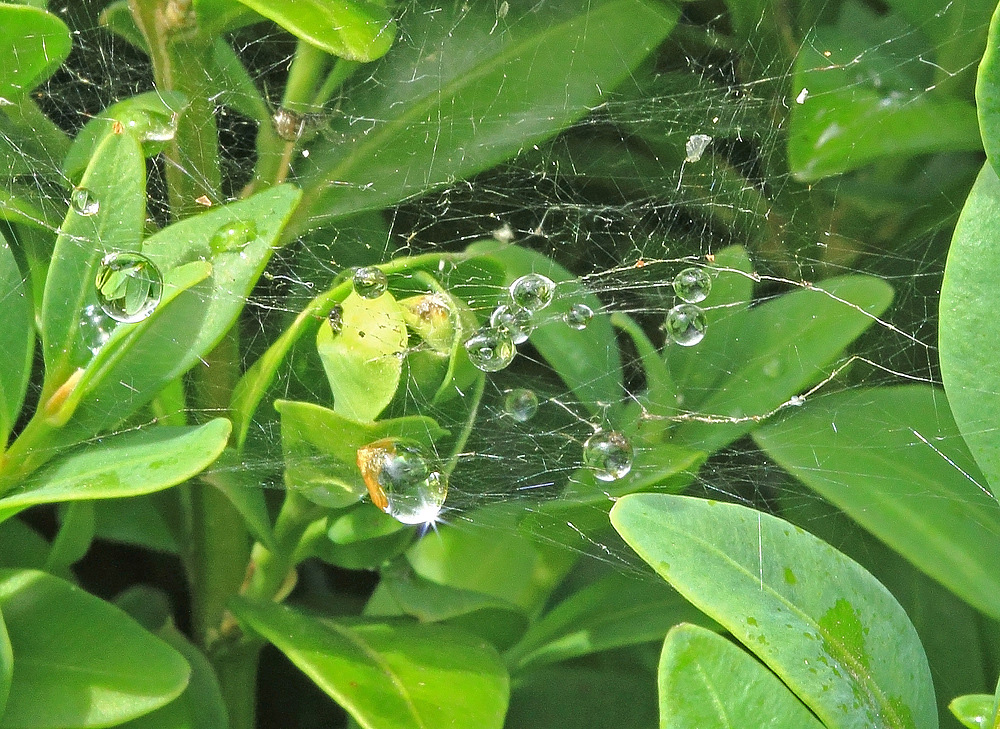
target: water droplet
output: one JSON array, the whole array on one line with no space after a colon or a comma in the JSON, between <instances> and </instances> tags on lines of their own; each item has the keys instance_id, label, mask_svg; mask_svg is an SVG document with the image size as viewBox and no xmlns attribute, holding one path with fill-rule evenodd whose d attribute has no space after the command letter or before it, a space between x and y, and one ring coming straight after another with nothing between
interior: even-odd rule
<instances>
[{"instance_id":1,"label":"water droplet","mask_svg":"<svg viewBox=\"0 0 1000 729\"><path fill-rule=\"evenodd\" d=\"M516 354L516 347L512 338L507 331L497 328L483 328L464 343L467 354L472 364L479 369L486 372L494 372L504 369L512 362Z\"/></svg>"},{"instance_id":2,"label":"water droplet","mask_svg":"<svg viewBox=\"0 0 1000 729\"><path fill-rule=\"evenodd\" d=\"M672 308L668 313L663 328L666 332L670 340L682 346L693 346L697 344L703 339L707 327L707 323L704 311L700 308L691 304L681 304Z\"/></svg>"},{"instance_id":3,"label":"water droplet","mask_svg":"<svg viewBox=\"0 0 1000 729\"><path fill-rule=\"evenodd\" d=\"M99 212L100 206L99 201L91 191L83 187L77 187L70 193L70 200L73 210L80 215L87 217L94 215Z\"/></svg>"},{"instance_id":4,"label":"water droplet","mask_svg":"<svg viewBox=\"0 0 1000 729\"><path fill-rule=\"evenodd\" d=\"M98 268L95 280L98 302L107 315L119 322L130 323L141 321L151 314L160 301L163 285L161 274L154 264L143 255L133 252L117 252L105 256Z\"/></svg>"},{"instance_id":5,"label":"water droplet","mask_svg":"<svg viewBox=\"0 0 1000 729\"><path fill-rule=\"evenodd\" d=\"M82 343L95 355L108 340L116 323L96 304L90 304L82 310L79 325L79 333Z\"/></svg>"},{"instance_id":6,"label":"water droplet","mask_svg":"<svg viewBox=\"0 0 1000 729\"><path fill-rule=\"evenodd\" d=\"M576 330L584 330L594 316L594 312L590 307L582 303L575 303L570 308L563 316L563 320L567 325Z\"/></svg>"},{"instance_id":7,"label":"water droplet","mask_svg":"<svg viewBox=\"0 0 1000 729\"><path fill-rule=\"evenodd\" d=\"M690 267L679 272L673 280L673 288L676 295L685 302L693 304L703 301L708 297L712 286L712 277L704 268Z\"/></svg>"},{"instance_id":8,"label":"water droplet","mask_svg":"<svg viewBox=\"0 0 1000 729\"><path fill-rule=\"evenodd\" d=\"M213 235L210 240L210 247L215 255L230 251L238 251L242 249L257 237L257 231L255 223L251 220L246 221L236 220L230 220L221 226Z\"/></svg>"},{"instance_id":9,"label":"water droplet","mask_svg":"<svg viewBox=\"0 0 1000 729\"><path fill-rule=\"evenodd\" d=\"M633 448L627 439L620 433L616 431L600 431L592 435L583 445L583 462L585 467L592 469L596 478L605 481L613 481L622 478L628 474L631 469L633 460Z\"/></svg>"},{"instance_id":10,"label":"water droplet","mask_svg":"<svg viewBox=\"0 0 1000 729\"><path fill-rule=\"evenodd\" d=\"M702 134L695 134L690 136L686 142L685 147L686 157L685 162L690 163L698 162L713 139L710 135Z\"/></svg>"},{"instance_id":11,"label":"water droplet","mask_svg":"<svg viewBox=\"0 0 1000 729\"><path fill-rule=\"evenodd\" d=\"M521 388L517 388L506 392L504 400L504 409L505 413L518 422L525 422L534 417L538 409L538 399L536 394L532 390Z\"/></svg>"},{"instance_id":12,"label":"water droplet","mask_svg":"<svg viewBox=\"0 0 1000 729\"><path fill-rule=\"evenodd\" d=\"M555 288L554 282L547 277L539 274L531 273L514 280L509 289L511 300L515 306L533 314L547 307L553 299Z\"/></svg>"},{"instance_id":13,"label":"water droplet","mask_svg":"<svg viewBox=\"0 0 1000 729\"><path fill-rule=\"evenodd\" d=\"M425 524L434 522L440 513L447 495L447 477L435 466L435 460L425 448L415 441L393 438L380 440L358 449L356 456L358 467L374 504L388 514L404 524Z\"/></svg>"},{"instance_id":14,"label":"water droplet","mask_svg":"<svg viewBox=\"0 0 1000 729\"><path fill-rule=\"evenodd\" d=\"M506 331L511 337L515 345L526 341L533 330L530 312L524 309L515 308L505 305L500 305L491 313L490 322L492 327Z\"/></svg>"},{"instance_id":15,"label":"water droplet","mask_svg":"<svg viewBox=\"0 0 1000 729\"><path fill-rule=\"evenodd\" d=\"M328 321L334 334L339 334L343 328L343 307L339 304L335 304L328 315Z\"/></svg>"},{"instance_id":16,"label":"water droplet","mask_svg":"<svg viewBox=\"0 0 1000 729\"><path fill-rule=\"evenodd\" d=\"M383 271L376 267L371 266L369 267L362 267L355 270L353 278L353 286L356 293L361 297L367 299L374 299L379 297L387 291L388 285L387 277Z\"/></svg>"},{"instance_id":17,"label":"water droplet","mask_svg":"<svg viewBox=\"0 0 1000 729\"><path fill-rule=\"evenodd\" d=\"M298 140L301 135L304 128L304 120L302 116L284 108L279 108L275 113L273 117L273 123L278 136L285 141L294 142Z\"/></svg>"}]
</instances>

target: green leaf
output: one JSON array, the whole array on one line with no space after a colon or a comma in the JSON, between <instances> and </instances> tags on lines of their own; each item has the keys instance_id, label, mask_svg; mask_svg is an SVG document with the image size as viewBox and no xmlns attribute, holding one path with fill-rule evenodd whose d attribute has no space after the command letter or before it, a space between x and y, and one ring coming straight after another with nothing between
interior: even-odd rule
<instances>
[{"instance_id":1,"label":"green leaf","mask_svg":"<svg viewBox=\"0 0 1000 729\"><path fill-rule=\"evenodd\" d=\"M2 729L54 729L114 726L154 710L176 698L187 686L190 669L180 654L139 626L122 611L67 582L41 572L26 570L1 570L0 575L0 607L6 621L16 668L6 711L0 721Z\"/></svg>"},{"instance_id":2,"label":"green leaf","mask_svg":"<svg viewBox=\"0 0 1000 729\"><path fill-rule=\"evenodd\" d=\"M993 729L996 712L996 700L994 696L989 694L971 694L957 697L949 704L949 708L955 717L968 729Z\"/></svg>"},{"instance_id":3,"label":"green leaf","mask_svg":"<svg viewBox=\"0 0 1000 729\"><path fill-rule=\"evenodd\" d=\"M30 506L67 501L118 498L155 492L180 483L196 475L214 461L225 446L232 427L227 419L218 418L198 427L149 427L101 439L72 451L54 460L23 483L15 493L0 500L0 521Z\"/></svg>"},{"instance_id":4,"label":"green leaf","mask_svg":"<svg viewBox=\"0 0 1000 729\"><path fill-rule=\"evenodd\" d=\"M0 98L7 102L16 102L21 97L26 95L50 76L68 56L71 48L71 36L68 28L58 17L39 8L5 3L0 3L0 27L5 28L0 44Z\"/></svg>"},{"instance_id":5,"label":"green leaf","mask_svg":"<svg viewBox=\"0 0 1000 729\"><path fill-rule=\"evenodd\" d=\"M74 195L83 196L86 191L90 201L98 206L97 211L85 216L71 206L60 229L46 280L41 316L41 331L46 372L46 394L62 385L76 368L85 364L93 357L81 325L84 310L89 306L98 307L95 276L98 263L109 252L138 250L145 221L146 175L144 159L136 138L127 132L108 136L95 151Z\"/></svg>"},{"instance_id":6,"label":"green leaf","mask_svg":"<svg viewBox=\"0 0 1000 729\"><path fill-rule=\"evenodd\" d=\"M138 546L150 550L171 554L178 554L179 550L177 542L158 508L154 497L144 497L135 496L125 499L111 499L95 502L95 535L102 540ZM8 524L14 520L9 520L3 524Z\"/></svg>"},{"instance_id":7,"label":"green leaf","mask_svg":"<svg viewBox=\"0 0 1000 729\"><path fill-rule=\"evenodd\" d=\"M215 463L212 469L203 473L201 480L222 492L229 500L240 514L255 539L270 550L276 550L273 540L271 520L263 493L263 486L271 476L273 472L270 467L262 469L251 461L243 461L235 449L227 448Z\"/></svg>"},{"instance_id":8,"label":"green leaf","mask_svg":"<svg viewBox=\"0 0 1000 729\"><path fill-rule=\"evenodd\" d=\"M852 170L885 157L905 157L943 151L974 151L981 148L975 107L967 102L947 97L908 73L907 64L888 52L886 42L872 47L868 40L847 29L819 26L808 42L803 43L795 65L791 97L796 100L791 109L788 148L789 164L794 176L801 181L813 181Z\"/></svg>"},{"instance_id":9,"label":"green leaf","mask_svg":"<svg viewBox=\"0 0 1000 729\"><path fill-rule=\"evenodd\" d=\"M176 117L184 111L187 106L186 96L176 91L156 91L137 95L112 105L91 119L75 138L63 163L63 172L69 179L77 179L86 166L95 150L106 137L112 134L115 121L140 141L145 157L152 157L163 151L174 136L176 129Z\"/></svg>"},{"instance_id":10,"label":"green leaf","mask_svg":"<svg viewBox=\"0 0 1000 729\"><path fill-rule=\"evenodd\" d=\"M678 13L674 7L637 0L605 0L583 4L564 0L537 7L512 5L502 21L492 3L448 4L437 13L409 12L403 18L402 38L378 69L365 93L352 93L328 133L328 141L314 144L302 172L306 198L297 220L303 227L362 210L384 208L407 197L485 170L561 130L593 109L673 29Z\"/></svg>"},{"instance_id":11,"label":"green leaf","mask_svg":"<svg viewBox=\"0 0 1000 729\"><path fill-rule=\"evenodd\" d=\"M1000 619L1000 578L995 569L1000 560L1000 505L980 486L983 480L954 423L942 392L926 385L854 390L817 399L791 414L754 432L755 440L773 460L826 498L921 569L987 615Z\"/></svg>"},{"instance_id":12,"label":"green leaf","mask_svg":"<svg viewBox=\"0 0 1000 729\"><path fill-rule=\"evenodd\" d=\"M993 242L1000 219L1000 179L988 163L983 168L966 201L954 233L941 288L939 319L939 352L943 382L955 420L968 446L993 489L994 495L1000 484L1000 440L996 436L994 415L1000 407L1000 364L992 354L996 317L997 283L1000 278L1000 254Z\"/></svg>"},{"instance_id":13,"label":"green leaf","mask_svg":"<svg viewBox=\"0 0 1000 729\"><path fill-rule=\"evenodd\" d=\"M358 422L318 405L304 402L277 400L275 406L281 416L282 441L285 458L285 482L288 488L296 490L315 503L332 508L343 508L356 502L368 492L357 465L357 450L378 440L390 437L412 439L433 450L435 441L447 434L433 419L423 416L412 416L365 423Z\"/></svg>"},{"instance_id":14,"label":"green leaf","mask_svg":"<svg viewBox=\"0 0 1000 729\"><path fill-rule=\"evenodd\" d=\"M6 445L7 438L18 417L24 400L31 371L32 354L34 345L34 327L32 302L25 278L21 273L9 244L0 233L0 291L4 292L0 311L0 444Z\"/></svg>"},{"instance_id":15,"label":"green leaf","mask_svg":"<svg viewBox=\"0 0 1000 729\"><path fill-rule=\"evenodd\" d=\"M387 292L374 299L366 299L353 292L342 303L342 328L336 334L328 323L320 327L317 336L317 348L334 395L334 410L345 417L362 422L374 421L394 397L402 375L402 359L407 347L408 336L402 311L391 293Z\"/></svg>"},{"instance_id":16,"label":"green leaf","mask_svg":"<svg viewBox=\"0 0 1000 729\"><path fill-rule=\"evenodd\" d=\"M60 512L61 523L45 563L44 571L58 575L67 574L70 567L85 556L93 541L95 534L95 516L94 503L90 501L74 501L69 503Z\"/></svg>"},{"instance_id":17,"label":"green leaf","mask_svg":"<svg viewBox=\"0 0 1000 729\"><path fill-rule=\"evenodd\" d=\"M239 0L262 16L270 19L295 36L333 55L350 60L366 62L378 59L389 50L396 36L396 23L385 4L376 0L283 0L268 2L264 0Z\"/></svg>"},{"instance_id":18,"label":"green leaf","mask_svg":"<svg viewBox=\"0 0 1000 729\"><path fill-rule=\"evenodd\" d=\"M6 707L12 681L13 659L11 644L2 613L0 613L0 717L2 717Z\"/></svg>"},{"instance_id":19,"label":"green leaf","mask_svg":"<svg viewBox=\"0 0 1000 729\"><path fill-rule=\"evenodd\" d=\"M998 7L990 22L987 46L978 70L976 85L976 97L978 117L983 143L989 163L996 174L1000 168L1000 7Z\"/></svg>"},{"instance_id":20,"label":"green leaf","mask_svg":"<svg viewBox=\"0 0 1000 729\"><path fill-rule=\"evenodd\" d=\"M508 663L517 672L598 652L662 639L670 628L682 622L697 622L704 625L715 625L661 580L629 574L610 573L599 580L588 585L555 606L531 626L520 642L504 655Z\"/></svg>"},{"instance_id":21,"label":"green leaf","mask_svg":"<svg viewBox=\"0 0 1000 729\"><path fill-rule=\"evenodd\" d=\"M830 729L936 728L937 712L928 664L914 628L893 596L859 565L820 540L778 518L742 506L680 496L636 493L622 498L611 511L612 523L629 545L688 600L718 622L761 659Z\"/></svg>"},{"instance_id":22,"label":"green leaf","mask_svg":"<svg viewBox=\"0 0 1000 729\"><path fill-rule=\"evenodd\" d=\"M503 246L492 240L470 245L468 252L500 263L505 269L504 284L508 286L523 274L536 273L546 276L557 284L556 293L551 304L535 318L536 327L530 336L531 343L592 413L601 413L603 404L620 402L624 394L621 360L613 328L600 300L586 289L572 273L543 254L513 245ZM566 325L562 317L574 303L585 303L596 314L584 330L576 330Z\"/></svg>"},{"instance_id":23,"label":"green leaf","mask_svg":"<svg viewBox=\"0 0 1000 729\"><path fill-rule=\"evenodd\" d=\"M42 535L20 519L12 518L0 523L0 568L19 568L42 569L48 556L50 544Z\"/></svg>"},{"instance_id":24,"label":"green leaf","mask_svg":"<svg viewBox=\"0 0 1000 729\"><path fill-rule=\"evenodd\" d=\"M730 729L734 727L766 726L775 729L824 729L822 725L782 682L765 667L725 638L698 626L684 624L671 630L664 643L659 669L660 725L674 729Z\"/></svg>"},{"instance_id":25,"label":"green leaf","mask_svg":"<svg viewBox=\"0 0 1000 729\"><path fill-rule=\"evenodd\" d=\"M686 421L679 428L678 437L708 452L714 451L750 430L806 387L820 382L831 374L830 363L856 338L876 321L892 300L893 291L885 281L869 276L845 276L825 280L765 302L747 312L728 351L729 357L724 369L728 376L718 382L698 408L698 415L711 418L717 422ZM714 334L710 328L700 346Z\"/></svg>"},{"instance_id":26,"label":"green leaf","mask_svg":"<svg viewBox=\"0 0 1000 729\"><path fill-rule=\"evenodd\" d=\"M252 604L243 600L233 602L231 607L239 620L268 639L340 705L365 729L433 729L437 727L485 729L502 727L509 693L508 677L495 650L486 643L463 632L441 626L403 623L339 621L314 617L277 604Z\"/></svg>"}]
</instances>

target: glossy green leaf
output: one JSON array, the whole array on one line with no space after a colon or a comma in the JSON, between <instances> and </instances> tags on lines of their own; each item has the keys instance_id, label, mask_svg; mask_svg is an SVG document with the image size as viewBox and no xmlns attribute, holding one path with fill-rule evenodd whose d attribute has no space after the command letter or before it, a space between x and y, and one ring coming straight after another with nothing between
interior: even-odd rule
<instances>
[{"instance_id":1,"label":"glossy green leaf","mask_svg":"<svg viewBox=\"0 0 1000 729\"><path fill-rule=\"evenodd\" d=\"M87 363L93 355L81 320L88 306L99 312L94 278L98 264L108 252L138 250L145 221L145 196L146 176L144 159L138 142L132 134L124 133L108 136L95 151L74 195L79 196L77 205L83 202L98 206L95 213L84 215L71 204L59 232L46 280L41 316L41 331L46 372L47 394L63 384L75 369Z\"/></svg>"},{"instance_id":2,"label":"glossy green leaf","mask_svg":"<svg viewBox=\"0 0 1000 729\"><path fill-rule=\"evenodd\" d=\"M95 518L94 503L90 501L72 501L60 510L60 527L54 539L43 570L56 575L67 574L70 567L85 556L93 541L95 534Z\"/></svg>"},{"instance_id":3,"label":"glossy green leaf","mask_svg":"<svg viewBox=\"0 0 1000 729\"><path fill-rule=\"evenodd\" d=\"M924 385L853 390L818 399L753 433L755 440L773 460L841 509L920 568L984 613L1000 619L1000 578L995 569L1000 560L1000 545L994 535L1000 534L1000 505L984 489L983 480L952 419L943 392Z\"/></svg>"},{"instance_id":4,"label":"glossy green leaf","mask_svg":"<svg viewBox=\"0 0 1000 729\"><path fill-rule=\"evenodd\" d=\"M995 175L1000 169L1000 7L994 13L989 29L988 43L977 73L976 92L977 110L983 145L990 164L993 168Z\"/></svg>"},{"instance_id":5,"label":"glossy green leaf","mask_svg":"<svg viewBox=\"0 0 1000 729\"><path fill-rule=\"evenodd\" d=\"M673 495L637 494L621 498L611 512L612 523L629 545L688 600L717 621L767 665L830 729L936 728L937 712L928 664L914 628L893 596L858 564L815 537L778 518L738 505Z\"/></svg>"},{"instance_id":6,"label":"glossy green leaf","mask_svg":"<svg viewBox=\"0 0 1000 729\"><path fill-rule=\"evenodd\" d=\"M170 531L153 498L131 497L126 499L112 499L95 502L95 528L97 537L103 540L139 546L149 550L176 555L179 551L175 537ZM5 525L15 520L8 520Z\"/></svg>"},{"instance_id":7,"label":"glossy green leaf","mask_svg":"<svg viewBox=\"0 0 1000 729\"><path fill-rule=\"evenodd\" d=\"M285 482L288 488L297 490L313 502L332 508L343 508L356 502L366 494L367 490L357 465L357 450L378 440L390 437L412 439L433 450L434 441L447 434L433 419L423 416L414 416L361 423L315 404L295 401L277 400L275 406L281 416L282 443L285 456Z\"/></svg>"},{"instance_id":8,"label":"glossy green leaf","mask_svg":"<svg viewBox=\"0 0 1000 729\"><path fill-rule=\"evenodd\" d=\"M775 729L824 729L822 725L782 682L764 666L724 637L698 626L685 624L671 630L664 643L659 670L660 725L674 729L731 729L737 727L765 726Z\"/></svg>"},{"instance_id":9,"label":"glossy green leaf","mask_svg":"<svg viewBox=\"0 0 1000 729\"><path fill-rule=\"evenodd\" d=\"M176 698L186 687L191 669L179 653L138 625L121 610L56 577L30 570L1 570L0 575L0 604L10 637L15 669L7 709L0 721L2 729L55 729L114 726L154 710Z\"/></svg>"},{"instance_id":10,"label":"glossy green leaf","mask_svg":"<svg viewBox=\"0 0 1000 729\"><path fill-rule=\"evenodd\" d=\"M364 729L433 729L437 727L485 729L502 727L508 700L508 677L496 652L487 643L464 632L435 625L418 625L402 622L335 621L311 616L277 604L253 604L238 600L232 607L239 620L275 644L284 654L345 709Z\"/></svg>"},{"instance_id":11,"label":"glossy green leaf","mask_svg":"<svg viewBox=\"0 0 1000 729\"><path fill-rule=\"evenodd\" d=\"M677 431L680 438L708 452L714 451L750 430L803 389L828 377L835 368L831 365L849 344L876 321L892 301L893 291L888 284L877 278L859 275L833 278L774 298L748 311L728 349L729 358L724 368L727 376L716 383L711 392L698 407L698 416L709 418L714 422L685 421ZM714 335L709 328L702 343Z\"/></svg>"},{"instance_id":12,"label":"glossy green leaf","mask_svg":"<svg viewBox=\"0 0 1000 729\"><path fill-rule=\"evenodd\" d=\"M104 438L81 447L55 459L20 485L16 492L0 500L0 519L6 519L31 505L81 500L116 498L152 493L180 483L196 475L214 461L225 447L231 428L230 421L220 418L198 427L149 427Z\"/></svg>"},{"instance_id":13,"label":"glossy green leaf","mask_svg":"<svg viewBox=\"0 0 1000 729\"><path fill-rule=\"evenodd\" d=\"M247 527L255 539L269 549L276 549L274 544L271 520L264 494L264 489L272 484L273 469L268 465L263 466L250 460L243 460L234 448L227 448L215 462L213 468L203 473L200 480L222 492L229 500L243 518Z\"/></svg>"},{"instance_id":14,"label":"glossy green leaf","mask_svg":"<svg viewBox=\"0 0 1000 729\"><path fill-rule=\"evenodd\" d=\"M49 207L36 204L38 191L15 184L10 184L13 191L7 190L0 190L0 219L29 226L46 231L54 229L59 223L49 213ZM3 171L0 167L0 180L3 176ZM4 160L0 159L1 166Z\"/></svg>"},{"instance_id":15,"label":"glossy green leaf","mask_svg":"<svg viewBox=\"0 0 1000 729\"><path fill-rule=\"evenodd\" d=\"M0 613L0 718L3 715L9 694L12 680L13 659L12 650L8 634L2 613Z\"/></svg>"},{"instance_id":16,"label":"glossy green leaf","mask_svg":"<svg viewBox=\"0 0 1000 729\"><path fill-rule=\"evenodd\" d=\"M715 624L660 580L638 575L610 573L561 601L533 624L518 644L504 655L509 665L518 672L598 652L662 639L672 627L682 622L696 622L706 626Z\"/></svg>"},{"instance_id":17,"label":"glossy green leaf","mask_svg":"<svg viewBox=\"0 0 1000 729\"><path fill-rule=\"evenodd\" d=\"M955 420L968 446L990 484L995 495L1000 483L1000 443L995 434L995 413L1000 406L1000 364L992 354L996 318L995 311L997 282L1000 277L1000 252L994 244L996 230L1000 222L1000 179L988 163L983 168L966 201L954 233L941 288L939 320L939 352L943 382Z\"/></svg>"},{"instance_id":18,"label":"glossy green leaf","mask_svg":"<svg viewBox=\"0 0 1000 729\"><path fill-rule=\"evenodd\" d=\"M411 196L489 168L537 142L551 136L593 109L673 28L678 11L670 5L634 0L604 0L583 4L562 0L536 8L511 4L505 19L499 19L494 3L448 4L433 13L412 12L402 18L401 40L384 60L364 93L352 93L328 132L328 141L314 144L302 172L306 196L296 229L362 210L383 208Z\"/></svg>"},{"instance_id":19,"label":"glossy green leaf","mask_svg":"<svg viewBox=\"0 0 1000 729\"><path fill-rule=\"evenodd\" d=\"M50 547L50 542L37 531L18 518L12 518L0 523L0 568L14 568L43 569Z\"/></svg>"},{"instance_id":20,"label":"glossy green leaf","mask_svg":"<svg viewBox=\"0 0 1000 729\"><path fill-rule=\"evenodd\" d=\"M601 301L566 269L541 253L512 245L505 246L489 241L471 245L467 251L499 262L505 269L504 284L508 286L523 274L536 273L546 276L557 284L556 293L551 304L535 317L536 327L529 337L532 344L579 399L594 413L602 412L602 404L617 403L623 396L621 357L608 315L603 313ZM562 317L574 303L585 303L596 314L584 330L576 330L566 325Z\"/></svg>"},{"instance_id":21,"label":"glossy green leaf","mask_svg":"<svg viewBox=\"0 0 1000 729\"><path fill-rule=\"evenodd\" d=\"M43 9L24 5L0 3L0 27L5 28L0 44L0 98L6 103L16 102L19 98L27 94L51 75L67 57L71 48L71 36L68 28L59 18Z\"/></svg>"},{"instance_id":22,"label":"glossy green leaf","mask_svg":"<svg viewBox=\"0 0 1000 729\"><path fill-rule=\"evenodd\" d=\"M184 111L187 105L185 96L178 92L168 91L164 92L146 92L114 104L92 118L76 136L63 163L63 172L69 179L77 179L86 167L92 155L101 142L110 135L116 122L140 141L144 156L151 157L162 152L173 138L176 130L176 117Z\"/></svg>"},{"instance_id":23,"label":"glossy green leaf","mask_svg":"<svg viewBox=\"0 0 1000 729\"><path fill-rule=\"evenodd\" d=\"M852 170L885 157L905 157L932 152L978 150L981 146L975 107L970 103L945 96L909 74L907 65L887 50L888 43L870 47L868 40L844 29L820 25L808 42L803 44L795 65L791 96L795 100L791 110L788 149L789 164L795 177L803 181L811 181Z\"/></svg>"},{"instance_id":24,"label":"glossy green leaf","mask_svg":"<svg viewBox=\"0 0 1000 729\"><path fill-rule=\"evenodd\" d=\"M394 397L402 375L402 359L407 347L408 336L401 308L392 295L387 292L374 299L365 299L352 292L342 303L342 328L336 334L330 325L320 326L317 336L317 348L334 396L334 410L345 417L362 422L374 421Z\"/></svg>"},{"instance_id":25,"label":"glossy green leaf","mask_svg":"<svg viewBox=\"0 0 1000 729\"><path fill-rule=\"evenodd\" d=\"M350 60L366 62L380 58L389 50L396 36L396 23L385 3L373 0L281 0L277 2L261 0L239 0L262 16L270 19L295 36L333 55Z\"/></svg>"},{"instance_id":26,"label":"glossy green leaf","mask_svg":"<svg viewBox=\"0 0 1000 729\"><path fill-rule=\"evenodd\" d=\"M996 698L990 694L970 694L957 697L949 704L949 708L955 717L968 729L993 729L996 715Z\"/></svg>"},{"instance_id":27,"label":"glossy green leaf","mask_svg":"<svg viewBox=\"0 0 1000 729\"><path fill-rule=\"evenodd\" d=\"M0 233L0 289L3 293L2 304L0 308L0 443L4 445L21 409L31 372L32 353L34 345L34 332L33 309L27 282L21 273L10 247L5 238Z\"/></svg>"}]
</instances>

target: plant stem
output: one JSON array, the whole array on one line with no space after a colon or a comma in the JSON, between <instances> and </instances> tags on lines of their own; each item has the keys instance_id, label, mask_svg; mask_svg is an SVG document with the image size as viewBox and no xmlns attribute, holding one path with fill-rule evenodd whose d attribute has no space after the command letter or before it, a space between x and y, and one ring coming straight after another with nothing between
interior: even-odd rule
<instances>
[{"instance_id":1,"label":"plant stem","mask_svg":"<svg viewBox=\"0 0 1000 729\"><path fill-rule=\"evenodd\" d=\"M244 595L249 599L258 601L281 599L289 581L298 547L308 527L322 512L322 508L307 500L294 490L288 490L276 522L274 533L275 548L272 552L259 543L254 546L249 579L244 589Z\"/></svg>"}]
</instances>

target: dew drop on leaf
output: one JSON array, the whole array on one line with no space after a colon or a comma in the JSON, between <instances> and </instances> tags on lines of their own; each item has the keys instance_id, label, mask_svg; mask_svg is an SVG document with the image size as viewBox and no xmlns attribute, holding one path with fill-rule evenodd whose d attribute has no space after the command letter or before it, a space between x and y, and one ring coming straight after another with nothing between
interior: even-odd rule
<instances>
[{"instance_id":1,"label":"dew drop on leaf","mask_svg":"<svg viewBox=\"0 0 1000 729\"><path fill-rule=\"evenodd\" d=\"M117 252L106 255L98 267L95 282L98 302L102 310L109 316L119 322L132 323L148 318L160 301L163 285L162 277L156 266L147 258L141 254L133 252Z\"/></svg>"},{"instance_id":2,"label":"dew drop on leaf","mask_svg":"<svg viewBox=\"0 0 1000 729\"><path fill-rule=\"evenodd\" d=\"M563 319L566 324L573 329L578 330L584 330L594 316L593 310L585 304L581 303L574 303L564 315Z\"/></svg>"},{"instance_id":3,"label":"dew drop on leaf","mask_svg":"<svg viewBox=\"0 0 1000 729\"><path fill-rule=\"evenodd\" d=\"M100 203L96 196L89 190L83 187L77 187L70 193L70 200L72 208L77 214L87 217L97 214L100 208Z\"/></svg>"},{"instance_id":4,"label":"dew drop on leaf","mask_svg":"<svg viewBox=\"0 0 1000 729\"><path fill-rule=\"evenodd\" d=\"M210 247L215 255L230 251L238 251L242 249L257 237L257 231L255 223L251 221L230 220L221 226L213 235L210 240Z\"/></svg>"},{"instance_id":5,"label":"dew drop on leaf","mask_svg":"<svg viewBox=\"0 0 1000 729\"><path fill-rule=\"evenodd\" d=\"M388 290L388 281L384 272L379 268L372 266L358 268L354 271L353 282L354 291L361 297L365 299L375 299L383 295Z\"/></svg>"},{"instance_id":6,"label":"dew drop on leaf","mask_svg":"<svg viewBox=\"0 0 1000 729\"><path fill-rule=\"evenodd\" d=\"M97 304L90 304L82 310L79 325L79 335L82 342L93 354L97 353L110 337L111 331L116 324Z\"/></svg>"},{"instance_id":7,"label":"dew drop on leaf","mask_svg":"<svg viewBox=\"0 0 1000 729\"><path fill-rule=\"evenodd\" d=\"M622 478L628 474L631 469L633 460L633 448L625 436L616 431L600 431L592 435L583 445L583 460L584 466L592 470L596 478L603 481L614 481Z\"/></svg>"},{"instance_id":8,"label":"dew drop on leaf","mask_svg":"<svg viewBox=\"0 0 1000 729\"><path fill-rule=\"evenodd\" d=\"M495 372L506 368L513 360L516 354L516 347L512 338L506 330L486 327L482 329L466 341L464 345L470 360L475 367L486 372Z\"/></svg>"},{"instance_id":9,"label":"dew drop on leaf","mask_svg":"<svg viewBox=\"0 0 1000 729\"><path fill-rule=\"evenodd\" d=\"M523 388L516 388L506 392L504 400L504 409L505 413L518 422L525 422L534 417L538 409L538 399L536 394L531 390Z\"/></svg>"},{"instance_id":10,"label":"dew drop on leaf","mask_svg":"<svg viewBox=\"0 0 1000 729\"><path fill-rule=\"evenodd\" d=\"M673 281L673 288L676 295L685 302L693 304L699 303L705 300L711 291L712 283L711 275L704 268L690 267L678 272Z\"/></svg>"},{"instance_id":11,"label":"dew drop on leaf","mask_svg":"<svg viewBox=\"0 0 1000 729\"><path fill-rule=\"evenodd\" d=\"M392 517L405 524L422 524L433 523L440 513L447 495L447 479L437 466L434 457L417 442L405 439L390 438L380 440L358 449L356 457L358 467L374 504Z\"/></svg>"},{"instance_id":12,"label":"dew drop on leaf","mask_svg":"<svg viewBox=\"0 0 1000 729\"><path fill-rule=\"evenodd\" d=\"M699 343L704 337L707 327L707 322L703 309L691 304L681 304L672 308L668 313L663 327L670 341L683 346L693 346Z\"/></svg>"},{"instance_id":13,"label":"dew drop on leaf","mask_svg":"<svg viewBox=\"0 0 1000 729\"><path fill-rule=\"evenodd\" d=\"M490 323L493 328L504 330L509 334L515 344L520 344L526 341L533 330L530 312L524 309L512 307L501 303L491 314Z\"/></svg>"},{"instance_id":14,"label":"dew drop on leaf","mask_svg":"<svg viewBox=\"0 0 1000 729\"><path fill-rule=\"evenodd\" d=\"M525 310L530 314L534 314L548 306L552 301L555 290L555 283L547 277L540 274L531 273L520 277L511 284L509 291L511 299L515 307Z\"/></svg>"}]
</instances>

